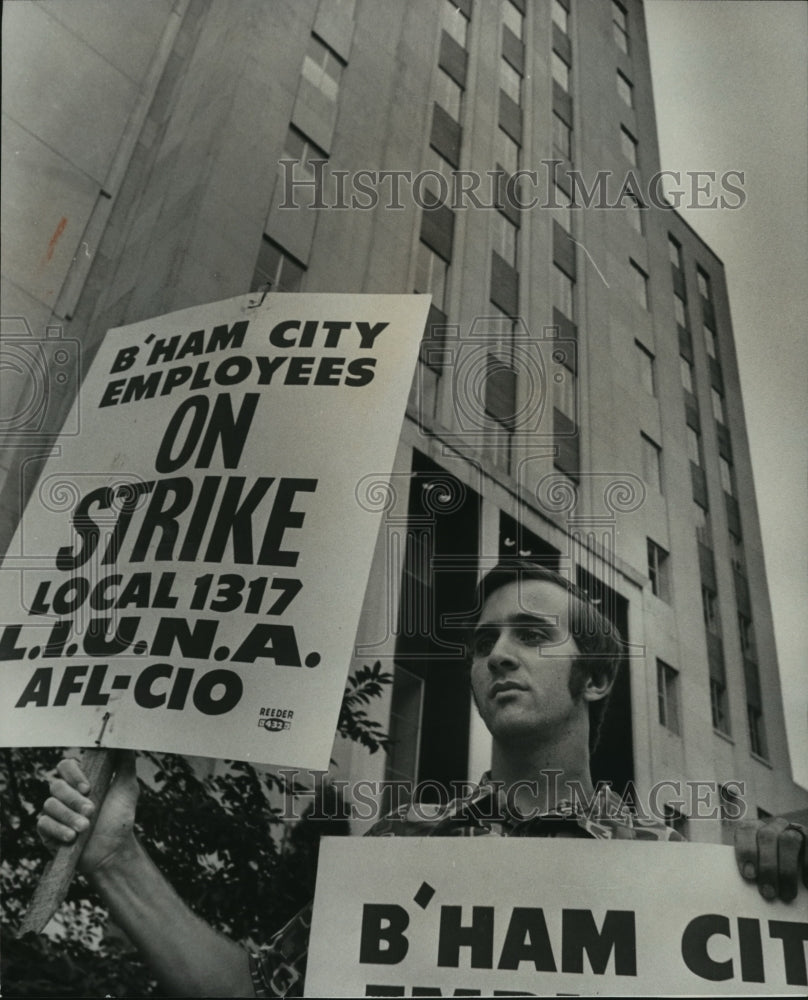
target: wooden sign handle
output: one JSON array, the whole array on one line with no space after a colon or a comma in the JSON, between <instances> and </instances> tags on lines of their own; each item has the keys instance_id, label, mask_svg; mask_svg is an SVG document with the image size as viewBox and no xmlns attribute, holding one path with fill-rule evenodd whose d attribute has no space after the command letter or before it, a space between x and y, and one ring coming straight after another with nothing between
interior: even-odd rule
<instances>
[{"instance_id":1,"label":"wooden sign handle","mask_svg":"<svg viewBox=\"0 0 808 1000\"><path fill-rule=\"evenodd\" d=\"M89 827L79 835L73 843L59 847L45 868L17 933L19 937L28 932L40 933L53 916L65 898L77 864L86 842L91 834L114 771L116 760L116 751L111 749L80 749L77 759L91 786L89 796L96 808L89 820Z\"/></svg>"}]
</instances>

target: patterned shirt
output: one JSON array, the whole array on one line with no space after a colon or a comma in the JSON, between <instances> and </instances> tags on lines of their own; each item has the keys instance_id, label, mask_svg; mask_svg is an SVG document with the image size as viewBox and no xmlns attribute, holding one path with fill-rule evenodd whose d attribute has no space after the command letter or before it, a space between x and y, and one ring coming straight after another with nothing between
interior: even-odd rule
<instances>
[{"instance_id":1,"label":"patterned shirt","mask_svg":"<svg viewBox=\"0 0 808 1000\"><path fill-rule=\"evenodd\" d=\"M521 818L506 797L501 783L492 782L487 772L474 790L441 806L413 803L402 806L378 822L368 831L367 836L527 836L668 841L680 841L684 839L679 833L655 819L640 817L629 809L607 785L599 785L589 802L565 800L559 802L553 810L528 818ZM256 997L302 997L312 911L310 903L287 923L258 954L250 954L250 966Z\"/></svg>"}]
</instances>

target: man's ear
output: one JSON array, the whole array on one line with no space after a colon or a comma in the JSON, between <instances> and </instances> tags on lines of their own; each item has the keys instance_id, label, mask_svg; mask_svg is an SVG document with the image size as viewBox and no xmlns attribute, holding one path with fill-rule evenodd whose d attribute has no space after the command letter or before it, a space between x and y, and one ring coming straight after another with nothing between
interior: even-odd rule
<instances>
[{"instance_id":1,"label":"man's ear","mask_svg":"<svg viewBox=\"0 0 808 1000\"><path fill-rule=\"evenodd\" d=\"M590 672L583 689L582 695L585 700L592 702L600 700L608 696L614 684L616 677L616 666L610 662L598 666Z\"/></svg>"}]
</instances>

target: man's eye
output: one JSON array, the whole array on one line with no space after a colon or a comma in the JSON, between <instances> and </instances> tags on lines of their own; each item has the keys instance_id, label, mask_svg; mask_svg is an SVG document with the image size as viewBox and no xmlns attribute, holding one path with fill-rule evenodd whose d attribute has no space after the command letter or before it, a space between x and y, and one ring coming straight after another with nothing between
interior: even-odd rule
<instances>
[{"instance_id":1,"label":"man's eye","mask_svg":"<svg viewBox=\"0 0 808 1000\"><path fill-rule=\"evenodd\" d=\"M526 627L520 629L518 633L519 640L524 643L533 645L546 643L550 637L547 629L540 627Z\"/></svg>"},{"instance_id":2,"label":"man's eye","mask_svg":"<svg viewBox=\"0 0 808 1000\"><path fill-rule=\"evenodd\" d=\"M481 656L489 654L495 645L495 638L490 635L480 635L475 637L473 644L473 651L476 656Z\"/></svg>"}]
</instances>

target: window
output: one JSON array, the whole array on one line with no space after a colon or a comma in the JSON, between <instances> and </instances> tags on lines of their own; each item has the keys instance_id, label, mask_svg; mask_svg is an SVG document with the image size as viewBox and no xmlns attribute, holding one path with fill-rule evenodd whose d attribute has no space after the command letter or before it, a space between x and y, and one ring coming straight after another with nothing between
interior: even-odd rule
<instances>
[{"instance_id":1,"label":"window","mask_svg":"<svg viewBox=\"0 0 808 1000\"><path fill-rule=\"evenodd\" d=\"M291 179L295 183L294 194L295 203L303 207L307 207L314 203L318 194L315 184L315 168L311 161L328 161L328 155L297 129L292 126L288 130L284 145L282 159L295 161L291 166ZM279 172L284 170L289 166L279 164ZM287 175L283 172L281 183L285 183Z\"/></svg>"},{"instance_id":2,"label":"window","mask_svg":"<svg viewBox=\"0 0 808 1000\"><path fill-rule=\"evenodd\" d=\"M639 367L639 374L640 382L648 393L653 396L656 395L655 372L655 360L654 355L645 348L639 341L635 341L635 345L637 349L637 355Z\"/></svg>"},{"instance_id":3,"label":"window","mask_svg":"<svg viewBox=\"0 0 808 1000\"><path fill-rule=\"evenodd\" d=\"M710 680L710 691L712 724L714 728L722 733L729 734L728 716L728 703L726 685L724 682L712 677Z\"/></svg>"},{"instance_id":4,"label":"window","mask_svg":"<svg viewBox=\"0 0 808 1000\"><path fill-rule=\"evenodd\" d=\"M446 313L446 290L448 270L448 264L424 243L420 241L416 261L415 286L414 291L422 293L431 292L434 306Z\"/></svg>"},{"instance_id":5,"label":"window","mask_svg":"<svg viewBox=\"0 0 808 1000\"><path fill-rule=\"evenodd\" d=\"M758 707L751 704L747 704L747 712L750 740L750 746L751 752L760 757L767 758L767 746L765 734L762 710Z\"/></svg>"},{"instance_id":6,"label":"window","mask_svg":"<svg viewBox=\"0 0 808 1000\"><path fill-rule=\"evenodd\" d=\"M493 226L493 249L512 267L516 267L517 247L517 227L503 214L495 211Z\"/></svg>"},{"instance_id":7,"label":"window","mask_svg":"<svg viewBox=\"0 0 808 1000\"><path fill-rule=\"evenodd\" d=\"M510 467L511 439L510 428L516 406L516 373L502 357L489 353L487 357L487 368L485 386L485 413L493 422L492 430L496 431L493 441L488 442L493 462L507 471Z\"/></svg>"},{"instance_id":8,"label":"window","mask_svg":"<svg viewBox=\"0 0 808 1000\"><path fill-rule=\"evenodd\" d=\"M576 401L576 378L574 374L563 367L560 371L561 380L554 383L554 401L557 408L571 421L577 425L578 417Z\"/></svg>"},{"instance_id":9,"label":"window","mask_svg":"<svg viewBox=\"0 0 808 1000\"><path fill-rule=\"evenodd\" d=\"M678 295L674 293L674 309L676 321L682 328L687 328L687 321L685 301Z\"/></svg>"},{"instance_id":10,"label":"window","mask_svg":"<svg viewBox=\"0 0 808 1000\"><path fill-rule=\"evenodd\" d=\"M690 362L685 356L680 355L680 374L683 388L692 394L694 390L693 386L692 367Z\"/></svg>"},{"instance_id":11,"label":"window","mask_svg":"<svg viewBox=\"0 0 808 1000\"><path fill-rule=\"evenodd\" d=\"M661 448L652 440L644 434L641 434L643 476L644 481L661 493L662 489L661 460Z\"/></svg>"},{"instance_id":12,"label":"window","mask_svg":"<svg viewBox=\"0 0 808 1000\"><path fill-rule=\"evenodd\" d=\"M571 198L558 184L554 183L552 194L553 204L550 210L553 217L568 233L572 231L572 225Z\"/></svg>"},{"instance_id":13,"label":"window","mask_svg":"<svg viewBox=\"0 0 808 1000\"><path fill-rule=\"evenodd\" d=\"M717 357L717 343L715 331L708 326L704 324L703 329L705 348L709 357L716 359Z\"/></svg>"},{"instance_id":14,"label":"window","mask_svg":"<svg viewBox=\"0 0 808 1000\"><path fill-rule=\"evenodd\" d=\"M697 283L700 295L704 298L709 300L711 297L711 293L710 278L701 268L697 268Z\"/></svg>"},{"instance_id":15,"label":"window","mask_svg":"<svg viewBox=\"0 0 808 1000\"><path fill-rule=\"evenodd\" d=\"M680 729L678 695L678 672L667 664L658 659L657 666L659 723L674 733L680 735Z\"/></svg>"},{"instance_id":16,"label":"window","mask_svg":"<svg viewBox=\"0 0 808 1000\"><path fill-rule=\"evenodd\" d=\"M568 92L570 89L570 66L556 51L552 51L552 74L553 78L563 90Z\"/></svg>"},{"instance_id":17,"label":"window","mask_svg":"<svg viewBox=\"0 0 808 1000\"><path fill-rule=\"evenodd\" d=\"M436 88L436 101L455 121L459 121L461 116L462 94L462 89L451 76L439 67Z\"/></svg>"},{"instance_id":18,"label":"window","mask_svg":"<svg viewBox=\"0 0 808 1000\"><path fill-rule=\"evenodd\" d=\"M641 267L632 260L630 260L630 275L632 283L632 288L634 296L637 301L643 308L648 309L647 275Z\"/></svg>"},{"instance_id":19,"label":"window","mask_svg":"<svg viewBox=\"0 0 808 1000\"><path fill-rule=\"evenodd\" d=\"M522 39L523 29L523 15L510 0L503 0L502 9L502 21L513 33L517 38Z\"/></svg>"},{"instance_id":20,"label":"window","mask_svg":"<svg viewBox=\"0 0 808 1000\"><path fill-rule=\"evenodd\" d=\"M724 402L724 397L718 390L713 387L711 389L712 404L713 414L716 421L722 424L726 424L726 420Z\"/></svg>"},{"instance_id":21,"label":"window","mask_svg":"<svg viewBox=\"0 0 808 1000\"><path fill-rule=\"evenodd\" d=\"M694 428L687 426L687 433L688 455L691 462L696 465L701 466L702 464L701 444L700 435Z\"/></svg>"},{"instance_id":22,"label":"window","mask_svg":"<svg viewBox=\"0 0 808 1000\"><path fill-rule=\"evenodd\" d=\"M703 616L706 629L714 635L720 635L721 631L719 611L718 607L717 594L713 589L702 584L701 591L703 611Z\"/></svg>"},{"instance_id":23,"label":"window","mask_svg":"<svg viewBox=\"0 0 808 1000\"><path fill-rule=\"evenodd\" d=\"M625 8L619 3L613 0L612 5L612 12L613 34L615 42L622 53L628 53L628 27L627 14Z\"/></svg>"},{"instance_id":24,"label":"window","mask_svg":"<svg viewBox=\"0 0 808 1000\"><path fill-rule=\"evenodd\" d=\"M729 532L731 561L733 569L740 573L745 575L745 555L742 541L735 536L732 532Z\"/></svg>"},{"instance_id":25,"label":"window","mask_svg":"<svg viewBox=\"0 0 808 1000\"><path fill-rule=\"evenodd\" d=\"M283 158L299 161L299 167L309 178L313 173L313 169L310 164L311 159L328 159L328 155L297 129L292 126L288 130L283 149Z\"/></svg>"},{"instance_id":26,"label":"window","mask_svg":"<svg viewBox=\"0 0 808 1000\"><path fill-rule=\"evenodd\" d=\"M424 171L428 171L424 179L424 188L432 195L436 202L444 201L449 197L452 190L452 167L437 150L430 146L427 150ZM445 179L445 183L441 183L436 174ZM427 198L423 198L425 202L429 203Z\"/></svg>"},{"instance_id":27,"label":"window","mask_svg":"<svg viewBox=\"0 0 808 1000\"><path fill-rule=\"evenodd\" d=\"M574 321L574 282L554 263L552 269L552 304L569 319Z\"/></svg>"},{"instance_id":28,"label":"window","mask_svg":"<svg viewBox=\"0 0 808 1000\"><path fill-rule=\"evenodd\" d=\"M668 566L669 554L662 548L650 539L647 539L648 573L653 594L663 600L669 601L669 591Z\"/></svg>"},{"instance_id":29,"label":"window","mask_svg":"<svg viewBox=\"0 0 808 1000\"><path fill-rule=\"evenodd\" d=\"M517 105L521 105L521 89L522 77L504 58L500 60L500 87Z\"/></svg>"},{"instance_id":30,"label":"window","mask_svg":"<svg viewBox=\"0 0 808 1000\"><path fill-rule=\"evenodd\" d=\"M739 613L738 617L740 641L743 654L751 659L755 658L754 628L752 620L744 615Z\"/></svg>"},{"instance_id":31,"label":"window","mask_svg":"<svg viewBox=\"0 0 808 1000\"><path fill-rule=\"evenodd\" d=\"M339 58L321 41L313 34L310 38L302 69L302 75L328 99L334 101L337 97L343 65Z\"/></svg>"},{"instance_id":32,"label":"window","mask_svg":"<svg viewBox=\"0 0 808 1000\"><path fill-rule=\"evenodd\" d=\"M566 158L571 160L571 130L568 124L557 114L553 112L553 142L554 148Z\"/></svg>"},{"instance_id":33,"label":"window","mask_svg":"<svg viewBox=\"0 0 808 1000\"><path fill-rule=\"evenodd\" d=\"M642 209L638 200L633 194L628 194L629 204L626 206L627 218L631 226L638 234L642 235L643 231L643 222Z\"/></svg>"},{"instance_id":34,"label":"window","mask_svg":"<svg viewBox=\"0 0 808 1000\"><path fill-rule=\"evenodd\" d=\"M467 43L468 23L466 16L462 10L456 6L453 0L444 0L442 11L441 22L442 26L447 32L461 47L466 48Z\"/></svg>"},{"instance_id":35,"label":"window","mask_svg":"<svg viewBox=\"0 0 808 1000\"><path fill-rule=\"evenodd\" d=\"M568 11L559 0L552 0L552 20L564 34L568 34Z\"/></svg>"},{"instance_id":36,"label":"window","mask_svg":"<svg viewBox=\"0 0 808 1000\"><path fill-rule=\"evenodd\" d=\"M710 522L708 513L697 503L694 503L693 507L697 541L702 545L708 548L712 548L712 542Z\"/></svg>"},{"instance_id":37,"label":"window","mask_svg":"<svg viewBox=\"0 0 808 1000\"><path fill-rule=\"evenodd\" d=\"M627 129L621 126L621 148L623 153L632 165L637 166L637 144L636 140Z\"/></svg>"},{"instance_id":38,"label":"window","mask_svg":"<svg viewBox=\"0 0 808 1000\"><path fill-rule=\"evenodd\" d=\"M279 245L264 234L259 252L250 290L257 291L267 288L273 292L293 292L299 290L306 268Z\"/></svg>"},{"instance_id":39,"label":"window","mask_svg":"<svg viewBox=\"0 0 808 1000\"><path fill-rule=\"evenodd\" d=\"M669 235L668 240L669 259L672 265L680 269L682 265L681 254L681 246L673 236Z\"/></svg>"},{"instance_id":40,"label":"window","mask_svg":"<svg viewBox=\"0 0 808 1000\"><path fill-rule=\"evenodd\" d=\"M633 108L633 84L618 69L617 74L617 89L620 97L629 108Z\"/></svg>"},{"instance_id":41,"label":"window","mask_svg":"<svg viewBox=\"0 0 808 1000\"><path fill-rule=\"evenodd\" d=\"M495 146L494 150L496 161L505 171L507 175L511 176L515 174L518 169L519 159L519 145L505 132L501 128L497 128L495 134Z\"/></svg>"},{"instance_id":42,"label":"window","mask_svg":"<svg viewBox=\"0 0 808 1000\"><path fill-rule=\"evenodd\" d=\"M498 307L492 303L489 303L492 319L488 332L489 344L512 368L514 364L514 342L517 325L516 318L507 315Z\"/></svg>"},{"instance_id":43,"label":"window","mask_svg":"<svg viewBox=\"0 0 808 1000\"><path fill-rule=\"evenodd\" d=\"M735 496L734 487L734 478L731 464L722 456L719 456L719 468L722 487L725 493L731 496Z\"/></svg>"}]
</instances>

